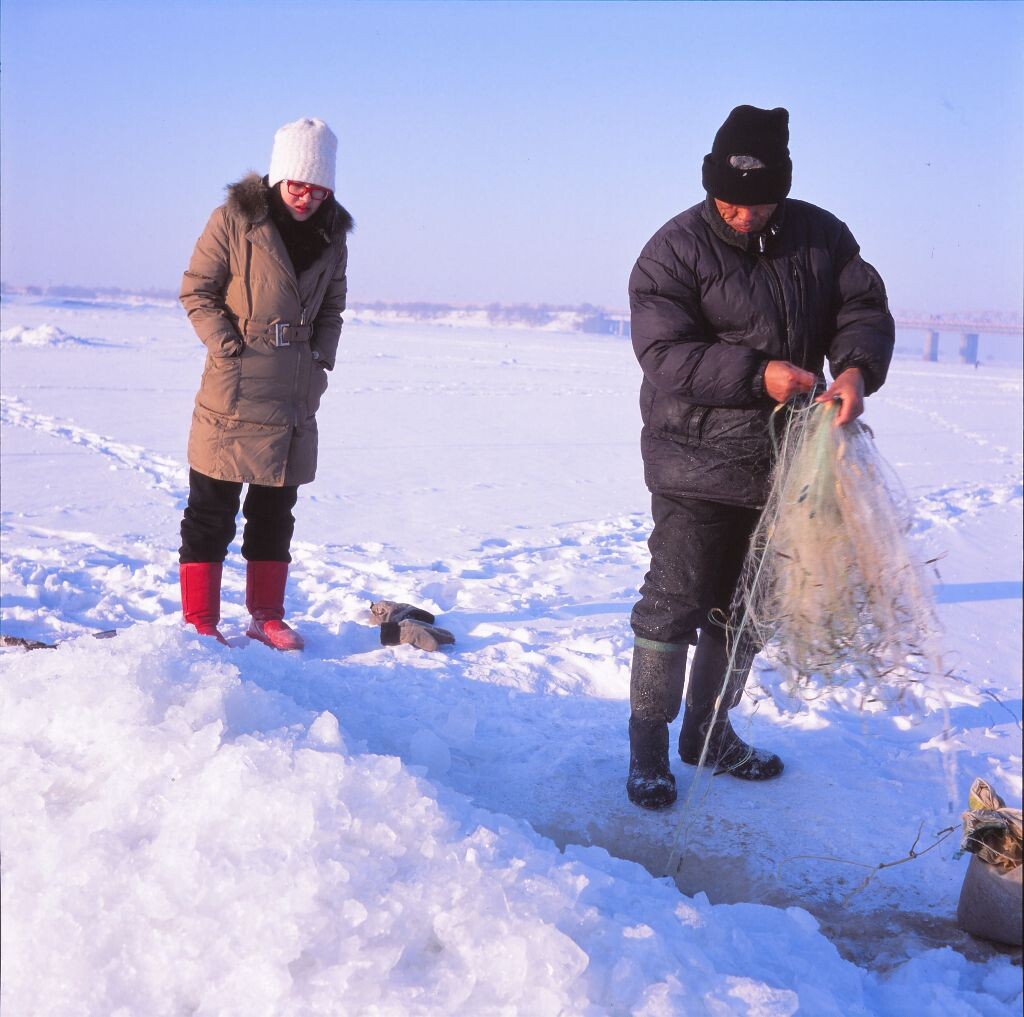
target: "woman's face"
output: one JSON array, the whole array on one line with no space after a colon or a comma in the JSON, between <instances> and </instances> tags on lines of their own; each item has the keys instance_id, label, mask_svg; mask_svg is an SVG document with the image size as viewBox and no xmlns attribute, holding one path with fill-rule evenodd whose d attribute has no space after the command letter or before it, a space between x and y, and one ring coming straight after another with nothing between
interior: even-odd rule
<instances>
[{"instance_id":1,"label":"woman's face","mask_svg":"<svg viewBox=\"0 0 1024 1017\"><path fill-rule=\"evenodd\" d=\"M301 222L306 220L316 213L330 192L325 189L299 181L285 180L279 183L279 192L286 207L294 219Z\"/></svg>"}]
</instances>

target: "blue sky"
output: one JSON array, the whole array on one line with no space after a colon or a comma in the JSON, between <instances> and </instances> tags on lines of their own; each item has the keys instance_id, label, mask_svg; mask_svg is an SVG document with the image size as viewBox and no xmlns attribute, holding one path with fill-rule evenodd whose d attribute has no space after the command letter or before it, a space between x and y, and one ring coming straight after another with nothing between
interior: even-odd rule
<instances>
[{"instance_id":1,"label":"blue sky","mask_svg":"<svg viewBox=\"0 0 1024 1017\"><path fill-rule=\"evenodd\" d=\"M339 136L338 196L358 221L350 256L351 299L595 303L622 308L629 269L646 239L667 219L701 199L700 164L721 121L736 103L790 108L795 196L823 205L845 220L886 280L894 308L1020 311L1024 270L1024 9L1022 3L642 3L420 2L4 0L2 8L2 275L6 282L176 289L196 237L227 183L251 168L266 171L274 129L301 115L323 116Z\"/></svg>"}]
</instances>

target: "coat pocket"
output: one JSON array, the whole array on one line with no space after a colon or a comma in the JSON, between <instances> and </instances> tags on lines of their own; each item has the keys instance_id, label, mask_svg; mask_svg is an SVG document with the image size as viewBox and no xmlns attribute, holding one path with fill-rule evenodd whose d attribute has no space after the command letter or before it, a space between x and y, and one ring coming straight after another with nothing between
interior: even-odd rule
<instances>
[{"instance_id":1,"label":"coat pocket","mask_svg":"<svg viewBox=\"0 0 1024 1017\"><path fill-rule=\"evenodd\" d=\"M651 428L652 432L668 438L677 443L696 446L701 443L707 418L711 407L689 402L664 393L654 391L652 395L649 412L644 415L645 424Z\"/></svg>"},{"instance_id":2,"label":"coat pocket","mask_svg":"<svg viewBox=\"0 0 1024 1017\"><path fill-rule=\"evenodd\" d=\"M302 390L301 386L302 352L297 345L278 349L265 344L253 344L246 349L241 359L239 387L239 400L236 415L240 420L277 425L294 424L301 409Z\"/></svg>"},{"instance_id":3,"label":"coat pocket","mask_svg":"<svg viewBox=\"0 0 1024 1017\"><path fill-rule=\"evenodd\" d=\"M208 354L206 361L197 398L198 405L214 413L231 415L236 411L239 399L241 368L241 358L237 356L231 357L215 357Z\"/></svg>"},{"instance_id":4,"label":"coat pocket","mask_svg":"<svg viewBox=\"0 0 1024 1017\"><path fill-rule=\"evenodd\" d=\"M328 387L328 371L314 362L312 366L309 382L308 417L314 416L319 408L321 400Z\"/></svg>"},{"instance_id":5,"label":"coat pocket","mask_svg":"<svg viewBox=\"0 0 1024 1017\"><path fill-rule=\"evenodd\" d=\"M709 415L711 411L711 407L707 406L697 406L689 417L687 430L690 443L694 445L699 445L703 442L706 424Z\"/></svg>"}]
</instances>

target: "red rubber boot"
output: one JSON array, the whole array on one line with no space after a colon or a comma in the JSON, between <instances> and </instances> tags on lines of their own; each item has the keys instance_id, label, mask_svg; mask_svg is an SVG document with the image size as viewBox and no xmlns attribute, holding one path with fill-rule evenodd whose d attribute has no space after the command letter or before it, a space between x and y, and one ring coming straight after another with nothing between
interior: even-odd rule
<instances>
[{"instance_id":1,"label":"red rubber boot","mask_svg":"<svg viewBox=\"0 0 1024 1017\"><path fill-rule=\"evenodd\" d=\"M302 637L284 622L284 595L289 563L276 561L249 561L247 565L246 606L252 617L246 635L278 650L291 651L303 650L304 645Z\"/></svg>"},{"instance_id":2,"label":"red rubber boot","mask_svg":"<svg viewBox=\"0 0 1024 1017\"><path fill-rule=\"evenodd\" d=\"M223 563L215 562L179 564L179 576L184 622L193 626L200 635L214 637L220 644L228 644L217 628L220 618L220 598Z\"/></svg>"}]
</instances>

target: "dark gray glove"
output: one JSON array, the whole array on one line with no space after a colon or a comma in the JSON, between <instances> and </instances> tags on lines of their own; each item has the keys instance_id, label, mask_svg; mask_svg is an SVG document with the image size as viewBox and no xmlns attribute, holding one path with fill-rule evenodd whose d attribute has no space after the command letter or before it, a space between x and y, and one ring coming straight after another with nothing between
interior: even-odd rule
<instances>
[{"instance_id":1,"label":"dark gray glove","mask_svg":"<svg viewBox=\"0 0 1024 1017\"><path fill-rule=\"evenodd\" d=\"M388 622L400 622L406 619L410 619L431 624L435 621L435 616L424 610L408 604L384 600L370 604L370 612L375 624L380 624Z\"/></svg>"},{"instance_id":2,"label":"dark gray glove","mask_svg":"<svg viewBox=\"0 0 1024 1017\"><path fill-rule=\"evenodd\" d=\"M381 644L387 646L402 644L408 644L424 650L437 651L441 645L454 644L455 639L452 633L447 630L412 619L406 619L398 622L388 621L381 624L380 634Z\"/></svg>"}]
</instances>

